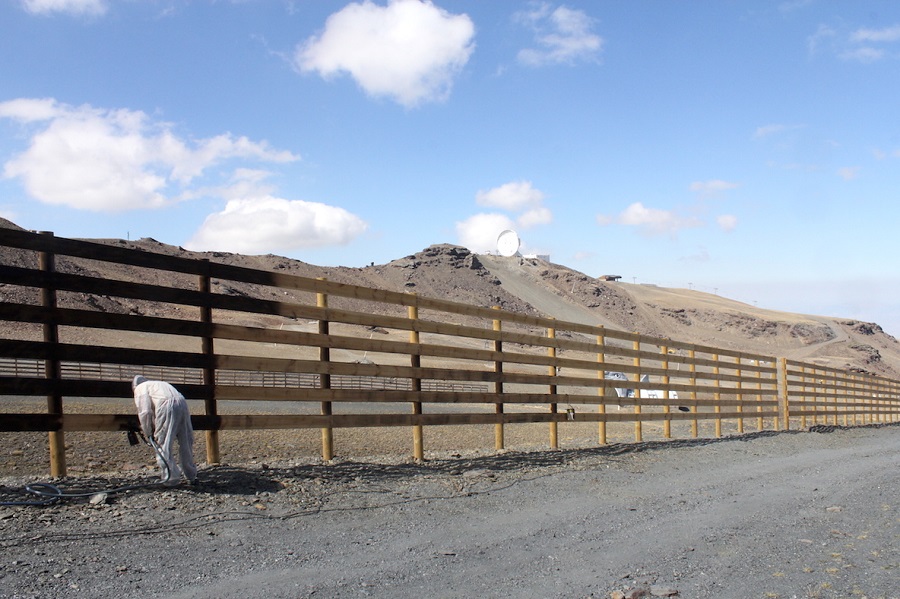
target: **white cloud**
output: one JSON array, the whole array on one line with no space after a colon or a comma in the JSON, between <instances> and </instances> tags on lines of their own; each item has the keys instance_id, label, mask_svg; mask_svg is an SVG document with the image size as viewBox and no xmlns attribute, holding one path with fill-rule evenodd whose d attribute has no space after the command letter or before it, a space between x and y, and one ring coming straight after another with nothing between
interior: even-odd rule
<instances>
[{"instance_id":1,"label":"white cloud","mask_svg":"<svg viewBox=\"0 0 900 599\"><path fill-rule=\"evenodd\" d=\"M604 40L592 31L594 20L583 11L560 6L554 9L547 3L541 3L531 10L517 13L516 17L518 21L524 23L533 29L538 48L525 48L518 53L518 60L529 66L541 66L549 64L571 64L580 60L594 60L601 50Z\"/></svg>"},{"instance_id":2,"label":"white cloud","mask_svg":"<svg viewBox=\"0 0 900 599\"><path fill-rule=\"evenodd\" d=\"M464 221L456 223L457 235L461 244L476 252L495 251L497 237L503 230L510 229L525 230L551 223L553 219L552 210L542 205L546 195L534 187L530 181L518 181L507 183L486 191L477 191L476 202L480 205L504 210L513 214L489 213L476 214Z\"/></svg>"},{"instance_id":3,"label":"white cloud","mask_svg":"<svg viewBox=\"0 0 900 599\"><path fill-rule=\"evenodd\" d=\"M811 5L813 2L813 0L789 0L779 4L778 9L783 12L789 12L801 9Z\"/></svg>"},{"instance_id":4,"label":"white cloud","mask_svg":"<svg viewBox=\"0 0 900 599\"><path fill-rule=\"evenodd\" d=\"M553 219L552 213L547 207L539 207L527 211L519 216L516 220L518 227L522 229L529 229L539 225L542 225L551 223Z\"/></svg>"},{"instance_id":5,"label":"white cloud","mask_svg":"<svg viewBox=\"0 0 900 599\"><path fill-rule=\"evenodd\" d=\"M853 42L873 42L877 43L884 42L893 42L900 41L900 25L895 25L890 27L879 29L869 29L865 28L859 29L851 34L850 39Z\"/></svg>"},{"instance_id":6,"label":"white cloud","mask_svg":"<svg viewBox=\"0 0 900 599\"><path fill-rule=\"evenodd\" d=\"M504 230L515 229L515 223L506 215L494 213L483 213L474 215L463 221L456 223L456 231L460 244L477 253L484 253L497 250L497 238Z\"/></svg>"},{"instance_id":7,"label":"white cloud","mask_svg":"<svg viewBox=\"0 0 900 599\"><path fill-rule=\"evenodd\" d=\"M885 51L881 49L865 46L844 51L840 55L841 59L856 61L864 63L871 63L882 59L885 55Z\"/></svg>"},{"instance_id":8,"label":"white cloud","mask_svg":"<svg viewBox=\"0 0 900 599\"><path fill-rule=\"evenodd\" d=\"M849 181L857 178L859 174L860 167L843 167L836 170L839 177L846 181Z\"/></svg>"},{"instance_id":9,"label":"white cloud","mask_svg":"<svg viewBox=\"0 0 900 599\"><path fill-rule=\"evenodd\" d=\"M716 218L717 225L724 231L729 232L733 230L737 227L738 222L738 218L734 215L721 215Z\"/></svg>"},{"instance_id":10,"label":"white cloud","mask_svg":"<svg viewBox=\"0 0 900 599\"><path fill-rule=\"evenodd\" d=\"M619 216L597 215L597 222L601 225L618 224L636 227L644 234L650 236L664 235L675 236L680 230L702 226L702 222L698 218L678 216L675 212L646 207L640 202L636 202L627 207Z\"/></svg>"},{"instance_id":11,"label":"white cloud","mask_svg":"<svg viewBox=\"0 0 900 599\"><path fill-rule=\"evenodd\" d=\"M412 107L422 102L443 100L448 96L455 77L465 65L474 49L474 24L466 14L453 15L427 1L411 0L391 0L384 8L366 0L361 3L352 3L328 17L323 32L299 45L294 53L294 64L302 72L316 72L326 79L346 72L371 96L391 98L405 106Z\"/></svg>"},{"instance_id":12,"label":"white cloud","mask_svg":"<svg viewBox=\"0 0 900 599\"><path fill-rule=\"evenodd\" d=\"M889 57L898 55L889 52L883 45L900 42L900 24L878 29L860 28L848 33L839 33L835 29L823 24L818 27L817 32L806 39L810 55L815 55L821 46L827 43L827 47L838 57L843 60L865 63L873 63Z\"/></svg>"},{"instance_id":13,"label":"white cloud","mask_svg":"<svg viewBox=\"0 0 900 599\"><path fill-rule=\"evenodd\" d=\"M690 190L704 196L719 194L732 189L738 188L740 185L736 183L729 182L722 180L710 180L706 181L699 181L691 183Z\"/></svg>"},{"instance_id":14,"label":"white cloud","mask_svg":"<svg viewBox=\"0 0 900 599\"><path fill-rule=\"evenodd\" d=\"M54 99L50 98L35 99L21 98L0 103L0 117L11 119L26 123L49 120L63 115L65 111Z\"/></svg>"},{"instance_id":15,"label":"white cloud","mask_svg":"<svg viewBox=\"0 0 900 599\"><path fill-rule=\"evenodd\" d=\"M767 125L761 126L756 129L753 135L753 139L763 139L783 132L789 129L788 126L781 124L771 124Z\"/></svg>"},{"instance_id":16,"label":"white cloud","mask_svg":"<svg viewBox=\"0 0 900 599\"><path fill-rule=\"evenodd\" d=\"M480 205L498 208L513 211L540 205L545 196L543 192L534 188L529 180L507 183L487 191L478 191L476 195L476 202Z\"/></svg>"},{"instance_id":17,"label":"white cloud","mask_svg":"<svg viewBox=\"0 0 900 599\"><path fill-rule=\"evenodd\" d=\"M54 13L67 13L77 15L98 16L104 14L107 9L107 2L104 0L21 0L22 6L27 12L38 15L48 15Z\"/></svg>"},{"instance_id":18,"label":"white cloud","mask_svg":"<svg viewBox=\"0 0 900 599\"><path fill-rule=\"evenodd\" d=\"M27 149L4 164L3 177L19 179L29 195L44 203L100 212L118 212L136 209L161 207L197 193L190 185L210 167L229 159L239 158L268 162L285 162L298 159L292 153L271 149L268 144L226 134L189 143L178 138L166 123L154 123L142 111L98 109L87 105L74 107L58 103L52 99L19 99L0 103L0 115L34 129Z\"/></svg>"},{"instance_id":19,"label":"white cloud","mask_svg":"<svg viewBox=\"0 0 900 599\"><path fill-rule=\"evenodd\" d=\"M823 43L834 40L838 33L828 25L820 24L815 34L812 35L807 38L807 47L810 55L815 55Z\"/></svg>"},{"instance_id":20,"label":"white cloud","mask_svg":"<svg viewBox=\"0 0 900 599\"><path fill-rule=\"evenodd\" d=\"M185 247L197 251L210 251L215 250L246 254L257 254L283 252L304 248L311 248L347 244L367 230L367 224L361 218L341 208L315 202L293 201L270 196L229 200L222 212L209 215Z\"/></svg>"}]
</instances>

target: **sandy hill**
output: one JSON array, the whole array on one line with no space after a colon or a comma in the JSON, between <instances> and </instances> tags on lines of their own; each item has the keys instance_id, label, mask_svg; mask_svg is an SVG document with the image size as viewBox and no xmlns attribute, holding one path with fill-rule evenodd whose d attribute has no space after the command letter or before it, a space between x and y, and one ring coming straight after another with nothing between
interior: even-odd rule
<instances>
[{"instance_id":1,"label":"sandy hill","mask_svg":"<svg viewBox=\"0 0 900 599\"><path fill-rule=\"evenodd\" d=\"M766 310L712 294L696 291L600 280L564 266L535 259L474 254L462 247L448 244L433 245L417 253L383 264L361 268L322 267L274 255L248 256L218 252L194 253L147 238L135 241L97 239L92 241L187 257L208 258L212 261L311 277L325 277L330 280L453 300L483 306L498 305L505 309L705 345L785 357L835 367L900 378L900 344L877 324L845 319ZM164 314L164 307L106 297L84 296L64 298L62 304L119 312ZM127 275L128 267L60 258L57 267L61 270L116 278ZM34 254L0 248L0 264L34 265ZM0 284L0 301L37 301L34 292ZM258 295L261 291L231 284L221 292ZM196 284L191 276L182 281L166 281L190 287ZM0 227L19 228L11 222L0 220Z\"/></svg>"}]
</instances>

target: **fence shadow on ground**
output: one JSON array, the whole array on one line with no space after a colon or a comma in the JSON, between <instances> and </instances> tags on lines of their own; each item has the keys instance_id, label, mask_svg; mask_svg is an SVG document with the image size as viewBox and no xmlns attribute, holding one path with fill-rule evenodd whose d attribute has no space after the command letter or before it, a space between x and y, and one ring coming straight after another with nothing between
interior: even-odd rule
<instances>
[{"instance_id":1,"label":"fence shadow on ground","mask_svg":"<svg viewBox=\"0 0 900 599\"><path fill-rule=\"evenodd\" d=\"M826 433L838 430L900 426L900 423L883 423L853 427L818 425L805 430L772 431L767 430L718 438L664 440L635 443L617 443L591 448L526 452L508 452L468 458L464 457L428 460L423 463L407 462L390 464L349 460L287 467L262 467L256 471L228 466L214 466L202 472L201 478L223 488L239 489L245 486L252 488L273 487L276 480L311 479L334 484L360 481L385 483L412 479L421 476L447 475L456 476L473 471L504 473L545 468L564 468L579 460L607 457L615 457L649 451L663 451L668 449L738 442L747 442L762 438L809 433Z\"/></svg>"}]
</instances>

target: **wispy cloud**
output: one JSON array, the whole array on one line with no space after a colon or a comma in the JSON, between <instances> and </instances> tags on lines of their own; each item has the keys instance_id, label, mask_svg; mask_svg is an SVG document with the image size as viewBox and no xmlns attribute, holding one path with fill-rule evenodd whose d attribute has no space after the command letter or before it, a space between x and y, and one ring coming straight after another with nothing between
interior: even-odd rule
<instances>
[{"instance_id":1,"label":"wispy cloud","mask_svg":"<svg viewBox=\"0 0 900 599\"><path fill-rule=\"evenodd\" d=\"M856 179L859 175L860 167L842 167L837 170L837 175L843 179L843 180L848 181Z\"/></svg>"},{"instance_id":2,"label":"wispy cloud","mask_svg":"<svg viewBox=\"0 0 900 599\"><path fill-rule=\"evenodd\" d=\"M738 217L734 215L725 214L723 215L719 215L716 219L716 223L720 229L726 232L730 232L736 228L738 224Z\"/></svg>"},{"instance_id":3,"label":"wispy cloud","mask_svg":"<svg viewBox=\"0 0 900 599\"><path fill-rule=\"evenodd\" d=\"M873 63L882 59L886 56L886 52L882 49L866 46L867 47L853 48L843 51L840 55L841 59L865 63Z\"/></svg>"},{"instance_id":4,"label":"wispy cloud","mask_svg":"<svg viewBox=\"0 0 900 599\"><path fill-rule=\"evenodd\" d=\"M837 36L837 32L832 28L821 23L814 34L807 37L807 47L808 51L811 56L817 54L821 47L826 43L832 43Z\"/></svg>"},{"instance_id":5,"label":"wispy cloud","mask_svg":"<svg viewBox=\"0 0 900 599\"><path fill-rule=\"evenodd\" d=\"M718 195L730 190L740 187L740 184L717 179L702 181L697 181L690 184L690 190L702 196L711 196Z\"/></svg>"},{"instance_id":6,"label":"wispy cloud","mask_svg":"<svg viewBox=\"0 0 900 599\"><path fill-rule=\"evenodd\" d=\"M99 16L105 14L108 8L107 0L21 0L21 4L26 11L32 14L39 15L51 15L57 13L88 16Z\"/></svg>"},{"instance_id":7,"label":"wispy cloud","mask_svg":"<svg viewBox=\"0 0 900 599\"><path fill-rule=\"evenodd\" d=\"M774 123L776 124L769 124L758 127L752 134L753 139L765 139L782 133L800 128L800 125L787 125Z\"/></svg>"},{"instance_id":8,"label":"wispy cloud","mask_svg":"<svg viewBox=\"0 0 900 599\"><path fill-rule=\"evenodd\" d=\"M603 38L593 32L594 20L583 11L560 6L555 8L548 3L532 4L531 10L516 13L515 19L533 30L536 47L522 49L518 54L518 60L526 65L535 67L556 64L573 64L579 61L591 61L596 59L603 47Z\"/></svg>"},{"instance_id":9,"label":"wispy cloud","mask_svg":"<svg viewBox=\"0 0 900 599\"><path fill-rule=\"evenodd\" d=\"M682 216L674 211L647 207L641 202L631 203L624 211L614 216L601 214L597 216L597 222L602 226L617 224L633 227L646 236L666 236L675 237L681 230L703 226L703 222L696 217Z\"/></svg>"},{"instance_id":10,"label":"wispy cloud","mask_svg":"<svg viewBox=\"0 0 900 599\"><path fill-rule=\"evenodd\" d=\"M895 25L890 27L879 29L862 28L855 31L850 35L851 42L872 42L876 43L889 42L895 42L900 41L900 25Z\"/></svg>"},{"instance_id":11,"label":"wispy cloud","mask_svg":"<svg viewBox=\"0 0 900 599\"><path fill-rule=\"evenodd\" d=\"M449 94L456 76L466 64L475 47L474 41L475 29L472 20L465 14L455 15L435 6L430 1L392 0L384 7L368 1L350 4L328 17L323 32L308 39L297 47L293 59L294 65L302 72L314 72L327 79L342 74L349 74L368 95L376 97L387 97L407 107L445 99Z\"/></svg>"},{"instance_id":12,"label":"wispy cloud","mask_svg":"<svg viewBox=\"0 0 900 599\"><path fill-rule=\"evenodd\" d=\"M869 28L859 28L849 32L845 30L841 32L828 25L820 24L815 33L807 37L807 46L811 56L818 54L824 48L829 49L834 55L845 61L865 63L874 63L892 57L897 57L900 53L891 51L890 44L900 43L900 24L877 29Z\"/></svg>"}]
</instances>

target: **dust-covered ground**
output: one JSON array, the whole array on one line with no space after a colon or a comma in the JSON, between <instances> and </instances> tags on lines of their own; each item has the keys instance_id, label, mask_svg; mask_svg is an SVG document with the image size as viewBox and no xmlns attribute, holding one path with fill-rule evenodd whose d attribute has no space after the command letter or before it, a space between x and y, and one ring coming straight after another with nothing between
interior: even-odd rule
<instances>
[{"instance_id":1,"label":"dust-covered ground","mask_svg":"<svg viewBox=\"0 0 900 599\"><path fill-rule=\"evenodd\" d=\"M900 595L900 425L847 428L820 427L804 432L765 432L717 439L619 444L586 449L435 456L421 465L398 459L276 461L201 467L200 484L172 489L148 486L113 494L62 500L47 506L0 506L0 597L217 597L564 598L664 596L687 598L895 598ZM145 483L153 473L139 469L51 481L66 492L90 491ZM0 499L7 501L38 499L20 491L33 477L0 478Z\"/></svg>"}]
</instances>

